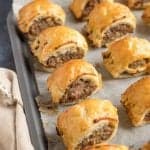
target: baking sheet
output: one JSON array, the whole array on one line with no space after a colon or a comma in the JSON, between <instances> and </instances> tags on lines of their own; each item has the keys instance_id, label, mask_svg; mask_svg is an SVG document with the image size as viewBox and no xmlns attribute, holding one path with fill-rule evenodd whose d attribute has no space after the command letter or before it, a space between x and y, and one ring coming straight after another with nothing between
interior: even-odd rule
<instances>
[{"instance_id":1,"label":"baking sheet","mask_svg":"<svg viewBox=\"0 0 150 150\"><path fill-rule=\"evenodd\" d=\"M141 127L133 127L124 109L120 103L121 94L125 91L128 86L136 81L142 77L137 77L125 79L113 79L110 75L105 69L102 64L102 58L101 53L106 49L100 48L96 49L88 48L90 49L86 57L85 58L89 62L96 66L97 66L98 71L102 74L103 80L103 88L97 93L91 96L93 98L98 98L107 99L111 100L114 105L118 108L119 118L120 124L119 122L119 127L118 131L116 135L110 143L120 144L124 144L130 146L134 146L134 150L138 148L146 142L150 140L150 125L146 125ZM59 107L59 109L57 110L49 110L49 113L41 113L42 117L42 121L43 121L46 134L49 140L49 149L54 150L64 150L64 146L59 138L56 134L56 132L55 128L57 115L67 107ZM85 23L82 23L75 20L72 14L68 8L68 7L71 2L71 0L52 0L63 7L67 15L66 21L66 25L78 30L78 31L82 31L82 29ZM139 37L145 38L149 40L150 40L150 31L148 26L144 25L141 19L141 17L142 11L136 11L132 12L134 13L137 19L137 27L136 32L135 34ZM47 100L48 98L48 92L45 84L49 73L46 73L35 71L38 85L41 96L39 97L43 100ZM13 10L15 15L17 16L18 12L19 9L24 5L30 1L31 0L14 0L13 3Z\"/></svg>"},{"instance_id":2,"label":"baking sheet","mask_svg":"<svg viewBox=\"0 0 150 150\"><path fill-rule=\"evenodd\" d=\"M16 22L13 14L12 11L10 11L7 17L7 26L10 38L12 50L13 53L16 70L18 77L19 84L22 98L24 106L24 109L30 134L32 144L36 150L48 150L47 139L44 132L43 125L41 120L41 116L39 110L38 112L38 107L36 101L35 102L35 97L39 95L38 87L37 86L34 71L33 67L32 59L28 59L31 58L32 58L31 55L30 51L28 49L26 44L19 35L17 30L16 29Z\"/></svg>"}]
</instances>

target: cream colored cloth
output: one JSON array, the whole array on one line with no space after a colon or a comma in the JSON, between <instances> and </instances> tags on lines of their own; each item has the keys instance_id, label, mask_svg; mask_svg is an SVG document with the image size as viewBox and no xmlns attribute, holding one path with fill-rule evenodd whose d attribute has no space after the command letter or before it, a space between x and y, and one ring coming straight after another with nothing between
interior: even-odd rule
<instances>
[{"instance_id":1,"label":"cream colored cloth","mask_svg":"<svg viewBox=\"0 0 150 150\"><path fill-rule=\"evenodd\" d=\"M19 88L16 74L14 72L7 69L0 68L0 150L33 150L33 147L31 143L27 125L25 115L23 109L23 105L21 97Z\"/></svg>"}]
</instances>

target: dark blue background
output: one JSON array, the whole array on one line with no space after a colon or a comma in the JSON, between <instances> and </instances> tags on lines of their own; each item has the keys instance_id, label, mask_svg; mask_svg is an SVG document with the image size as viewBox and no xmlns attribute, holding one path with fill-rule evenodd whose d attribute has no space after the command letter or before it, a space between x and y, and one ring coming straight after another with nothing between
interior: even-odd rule
<instances>
[{"instance_id":1,"label":"dark blue background","mask_svg":"<svg viewBox=\"0 0 150 150\"><path fill-rule=\"evenodd\" d=\"M9 10L10 12L12 0L0 0L0 67L4 67L12 69L16 68L14 66L14 65L12 53L11 48L9 37L7 29L6 21Z\"/></svg>"}]
</instances>

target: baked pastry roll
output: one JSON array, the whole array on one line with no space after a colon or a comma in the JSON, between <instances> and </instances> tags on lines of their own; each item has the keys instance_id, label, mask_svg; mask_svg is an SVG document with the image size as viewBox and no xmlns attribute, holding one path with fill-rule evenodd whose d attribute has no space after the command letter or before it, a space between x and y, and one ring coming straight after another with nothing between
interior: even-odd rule
<instances>
[{"instance_id":1,"label":"baked pastry roll","mask_svg":"<svg viewBox=\"0 0 150 150\"><path fill-rule=\"evenodd\" d=\"M51 27L46 29L42 31L36 39L32 42L31 47L33 53L37 58L40 63L47 68L56 68L66 62L72 59L78 59L83 58L86 53L88 49L88 46L86 41L84 37L77 31L68 27L64 26L58 26L54 27Z\"/></svg>"},{"instance_id":2,"label":"baked pastry roll","mask_svg":"<svg viewBox=\"0 0 150 150\"><path fill-rule=\"evenodd\" d=\"M88 38L94 46L98 47L105 46L111 42L120 38L128 34L133 32L136 27L136 21L135 17L129 9L129 8L122 4L117 3L103 2L101 3L96 5L90 14L89 17L86 27L85 31L87 35Z\"/></svg>"},{"instance_id":3,"label":"baked pastry roll","mask_svg":"<svg viewBox=\"0 0 150 150\"><path fill-rule=\"evenodd\" d=\"M119 145L105 144L96 144L98 145L88 146L82 150L128 150L128 147L127 147L123 145Z\"/></svg>"},{"instance_id":4,"label":"baked pastry roll","mask_svg":"<svg viewBox=\"0 0 150 150\"><path fill-rule=\"evenodd\" d=\"M96 4L101 2L106 1L113 2L113 0L73 0L72 4L71 2L70 8L73 13L77 19L87 20L90 13L93 9Z\"/></svg>"},{"instance_id":5,"label":"baked pastry roll","mask_svg":"<svg viewBox=\"0 0 150 150\"><path fill-rule=\"evenodd\" d=\"M132 9L142 9L148 6L150 6L150 1L148 0L128 0L128 7Z\"/></svg>"},{"instance_id":6,"label":"baked pastry roll","mask_svg":"<svg viewBox=\"0 0 150 150\"><path fill-rule=\"evenodd\" d=\"M90 64L83 60L79 59L74 59L76 60L71 60L55 70L52 74L53 75L49 76L47 83L48 89L50 93L52 100L53 103L70 103L79 101L79 99L84 99L88 96L100 89L102 85L101 75L99 75L95 68Z\"/></svg>"},{"instance_id":7,"label":"baked pastry roll","mask_svg":"<svg viewBox=\"0 0 150 150\"><path fill-rule=\"evenodd\" d=\"M149 142L145 144L144 145L141 149L142 150L150 150L150 142Z\"/></svg>"},{"instance_id":8,"label":"baked pastry roll","mask_svg":"<svg viewBox=\"0 0 150 150\"><path fill-rule=\"evenodd\" d=\"M20 30L27 38L27 39L31 40L31 41L35 39L35 38L42 30L48 28L46 27L50 27L64 24L65 20L65 13L63 9L58 5L47 0L35 0L31 2L30 2L19 11L18 20L18 26Z\"/></svg>"},{"instance_id":9,"label":"baked pastry roll","mask_svg":"<svg viewBox=\"0 0 150 150\"><path fill-rule=\"evenodd\" d=\"M148 7L144 10L142 17L142 21L143 19L144 23L149 25L150 23L150 6Z\"/></svg>"},{"instance_id":10,"label":"baked pastry roll","mask_svg":"<svg viewBox=\"0 0 150 150\"><path fill-rule=\"evenodd\" d=\"M128 115L131 120L133 125L135 126L139 126L148 123L150 123L150 77L146 77L139 80L133 84L128 88L127 89L122 95L121 102L124 106L126 109Z\"/></svg>"},{"instance_id":11,"label":"baked pastry roll","mask_svg":"<svg viewBox=\"0 0 150 150\"><path fill-rule=\"evenodd\" d=\"M129 77L137 75L146 74L150 65L150 44L147 40L135 37L129 36L126 37L117 41L113 43L108 46L108 51L104 52L103 55L103 61L104 65L114 78L118 78Z\"/></svg>"},{"instance_id":12,"label":"baked pastry roll","mask_svg":"<svg viewBox=\"0 0 150 150\"><path fill-rule=\"evenodd\" d=\"M84 149L84 147L91 145L102 143L110 140L116 133L118 126L118 117L117 110L112 104L110 101L97 99L91 99L83 101L82 102L71 107L59 115L57 121L57 127L58 135L60 135L64 143L68 150L80 150Z\"/></svg>"}]
</instances>

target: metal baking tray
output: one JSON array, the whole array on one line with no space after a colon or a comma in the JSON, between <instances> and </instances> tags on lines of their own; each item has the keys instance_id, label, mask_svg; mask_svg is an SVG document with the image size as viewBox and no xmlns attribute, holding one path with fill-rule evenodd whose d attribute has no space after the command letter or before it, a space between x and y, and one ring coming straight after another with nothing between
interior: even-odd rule
<instances>
[{"instance_id":1,"label":"metal baking tray","mask_svg":"<svg viewBox=\"0 0 150 150\"><path fill-rule=\"evenodd\" d=\"M30 134L32 144L33 144L35 150L47 150L48 148L48 146L46 138L44 132L43 124L42 123L40 113L38 110L38 107L35 100L35 97L39 95L39 92L37 86L31 59L31 54L28 50L27 45L21 36L17 30L15 20L12 11L8 14L7 21L7 25L11 42L12 49L15 63L17 73L22 97L24 105L24 108L26 116L28 126Z\"/></svg>"},{"instance_id":2,"label":"metal baking tray","mask_svg":"<svg viewBox=\"0 0 150 150\"><path fill-rule=\"evenodd\" d=\"M116 136L109 142L115 144L121 144L129 146L133 145L136 150L142 145L149 140L150 131L149 129L150 125L134 128L136 127L132 127L131 123L123 107L120 103L120 98L121 94L125 91L127 87L142 77L138 77L123 79L113 79L108 72L107 72L102 64L102 58L101 53L107 49L101 48L93 49L89 46L89 51L85 58L89 62L93 64L94 66L98 65L97 69L103 77L103 88L98 92L91 96L94 98L98 98L111 100L114 105L118 108L119 120L120 121L118 130ZM15 28L15 20L12 20L13 16L12 14L9 14L8 22L10 33L12 37L12 43L16 65L16 68L18 65L18 75L21 74L19 78L27 78L23 77L25 73L20 73L24 71L23 67L30 67L29 74L33 74L29 77L31 81L31 76L34 80L29 82L31 86L37 86L31 89L30 86L30 91L32 95L32 100L35 98L33 97L38 95L37 85L41 95L46 96L47 88L45 82L49 74L41 72L36 71L35 76L38 84L35 83L34 73L32 67L30 57L31 54L29 50L26 46L26 43L21 40L21 36L16 32ZM51 115L47 114L42 114L42 118L46 123L46 129L44 123L44 127L46 130L46 134L50 140L49 141L50 150L64 150L63 144L57 135L56 130L56 125L57 115L62 111L67 108L61 107L56 113L50 112ZM83 22L77 22L73 17L68 8L69 4L70 4L70 0L54 0L57 4L61 5L67 14L66 25L75 29L81 32L83 27L85 23ZM137 26L135 34L136 36L148 39L150 39L150 31L148 27L144 25L141 19L142 11L132 11L136 17L137 21ZM24 61L26 62L22 65L18 60L18 53L21 53L23 51L26 58ZM20 0L18 6L17 4L13 7L13 11L17 14L16 10L24 4L23 2L27 2L27 0ZM37 120L39 116L37 114L37 118L34 120ZM19 1L13 0L17 3ZM31 132L38 132L35 130ZM21 86L24 86L23 82ZM37 89L32 92L33 89ZM30 103L26 104L30 106ZM36 112L37 110L36 106L35 108ZM35 142L36 145L36 139ZM31 129L32 131L32 126ZM21 55L22 58L22 54Z\"/></svg>"}]
</instances>

